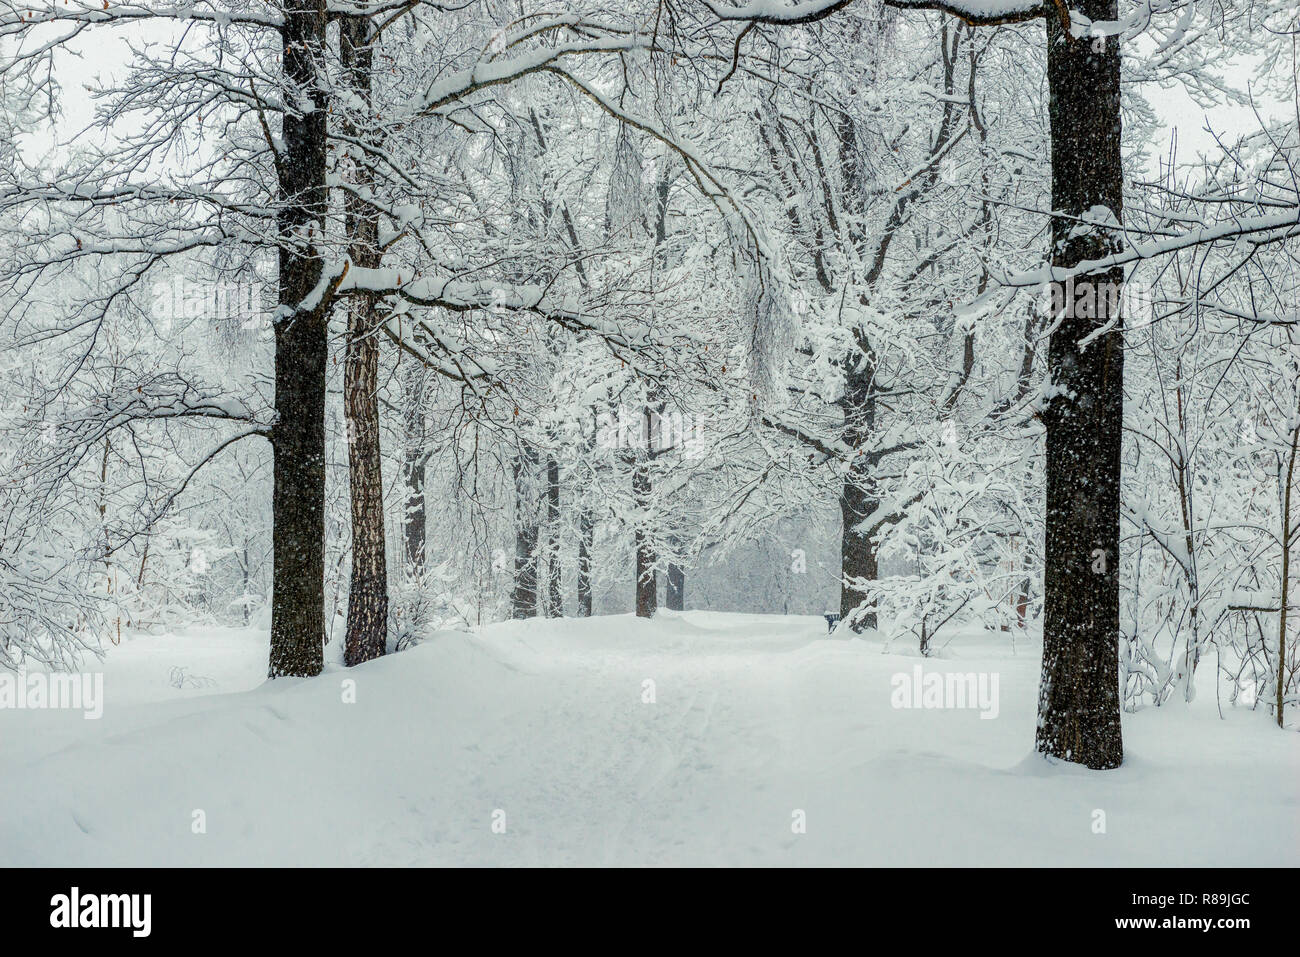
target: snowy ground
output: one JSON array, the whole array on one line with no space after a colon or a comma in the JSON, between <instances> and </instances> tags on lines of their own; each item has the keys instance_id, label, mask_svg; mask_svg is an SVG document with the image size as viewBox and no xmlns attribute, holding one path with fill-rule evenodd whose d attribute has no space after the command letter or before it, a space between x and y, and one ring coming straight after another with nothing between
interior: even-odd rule
<instances>
[{"instance_id":1,"label":"snowy ground","mask_svg":"<svg viewBox=\"0 0 1300 957\"><path fill-rule=\"evenodd\" d=\"M103 665L105 713L97 722L67 711L0 711L0 865L466 864L1210 865L1294 865L1300 841L1300 751L1296 737L1241 709L1219 720L1210 674L1197 702L1125 716L1126 766L1113 772L1091 772L1030 757L1040 647L1002 635L962 635L924 669L998 674L999 715L990 721L974 710L912 710L891 707L891 678L923 662L901 644L826 639L821 619L693 612L646 621L626 617L497 624L472 635L442 632L419 647L349 671L333 667L318 679L264 683L266 632L230 629L124 641ZM356 702L344 703L345 679L356 679ZM1105 811L1105 834L1094 833L1095 810ZM174 667L195 680L173 688ZM654 683L654 703L644 703L647 678ZM207 833L192 833L201 809Z\"/></svg>"}]
</instances>

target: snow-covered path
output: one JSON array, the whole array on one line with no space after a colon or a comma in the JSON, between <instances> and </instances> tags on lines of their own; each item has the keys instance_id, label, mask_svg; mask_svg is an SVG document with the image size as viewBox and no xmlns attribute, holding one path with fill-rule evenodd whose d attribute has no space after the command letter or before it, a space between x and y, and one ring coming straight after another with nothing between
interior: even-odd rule
<instances>
[{"instance_id":1,"label":"snow-covered path","mask_svg":"<svg viewBox=\"0 0 1300 957\"><path fill-rule=\"evenodd\" d=\"M1196 704L1125 716L1126 766L1114 772L1090 772L1031 757L1039 645L1003 635L961 635L939 659L921 660L902 645L826 639L821 619L692 613L646 621L625 617L495 624L474 635L441 633L417 648L352 670L333 668L316 680L261 683L266 635L252 631L221 631L127 642L105 662L105 712L98 722L70 712L0 710L0 864L526 864L1224 865L1293 864L1300 855L1300 747L1261 715L1238 711L1219 720L1211 682ZM928 671L997 674L998 717L982 719L978 710L905 709L891 706L891 677L921 664ZM176 689L167 680L175 665L212 682ZM1105 833L1095 833L1096 811L1105 812Z\"/></svg>"}]
</instances>

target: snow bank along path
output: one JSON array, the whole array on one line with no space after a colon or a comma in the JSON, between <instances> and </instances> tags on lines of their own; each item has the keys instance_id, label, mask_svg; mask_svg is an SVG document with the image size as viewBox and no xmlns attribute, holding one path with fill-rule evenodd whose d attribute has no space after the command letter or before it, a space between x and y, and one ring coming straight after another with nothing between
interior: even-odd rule
<instances>
[{"instance_id":1,"label":"snow bank along path","mask_svg":"<svg viewBox=\"0 0 1300 957\"><path fill-rule=\"evenodd\" d=\"M1197 702L1125 716L1126 765L1109 773L1049 764L1031 755L1040 649L1037 642L976 633L958 635L939 658L921 659L903 642L827 639L821 619L694 612L643 621L629 616L502 623L473 633L439 632L417 648L349 670L333 666L317 679L264 683L266 635L252 628L126 640L104 664L104 716L97 722L68 711L0 710L0 865L547 865L778 864L925 865L1281 865L1300 860L1300 749L1295 736L1240 708L1219 720L1209 666ZM919 665L929 671L998 674L999 715L983 720L978 709L895 709L892 678Z\"/></svg>"}]
</instances>

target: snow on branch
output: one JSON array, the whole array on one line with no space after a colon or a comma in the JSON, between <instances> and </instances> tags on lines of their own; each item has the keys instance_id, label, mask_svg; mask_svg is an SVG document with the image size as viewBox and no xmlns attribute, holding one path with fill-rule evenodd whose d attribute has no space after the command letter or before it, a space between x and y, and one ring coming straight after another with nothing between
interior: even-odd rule
<instances>
[{"instance_id":1,"label":"snow on branch","mask_svg":"<svg viewBox=\"0 0 1300 957\"><path fill-rule=\"evenodd\" d=\"M148 6L140 4L78 1L58 6L51 4L45 10L19 9L17 5L5 3L6 9L0 9L0 36L16 35L34 26L57 23L80 25L111 24L152 20L167 20L187 22L204 22L219 26L237 24L279 29L283 24L283 18L271 12L254 11L250 9L220 9L211 4L184 4Z\"/></svg>"},{"instance_id":2,"label":"snow on branch","mask_svg":"<svg viewBox=\"0 0 1300 957\"><path fill-rule=\"evenodd\" d=\"M1055 7L1068 25L1068 13L1064 3L1050 4L1025 0L885 0L886 5L901 9L936 10L953 15L972 25L990 26L1023 22L1041 17ZM705 0L706 5L720 20L743 21L775 25L798 25L819 21L850 5L854 0L810 0L788 4L773 0L754 0L739 6L731 6L710 0Z\"/></svg>"}]
</instances>

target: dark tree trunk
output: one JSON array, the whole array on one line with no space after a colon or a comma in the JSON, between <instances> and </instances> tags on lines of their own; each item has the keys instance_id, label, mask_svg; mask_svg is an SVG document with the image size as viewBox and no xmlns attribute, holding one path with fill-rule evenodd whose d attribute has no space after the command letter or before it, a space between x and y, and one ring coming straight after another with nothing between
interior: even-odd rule
<instances>
[{"instance_id":1,"label":"dark tree trunk","mask_svg":"<svg viewBox=\"0 0 1300 957\"><path fill-rule=\"evenodd\" d=\"M592 613L592 552L594 540L594 520L590 509L584 507L581 512L580 519L576 586L578 613L580 617L590 617Z\"/></svg>"},{"instance_id":2,"label":"dark tree trunk","mask_svg":"<svg viewBox=\"0 0 1300 957\"><path fill-rule=\"evenodd\" d=\"M516 527L516 545L514 587L512 597L512 616L516 619L534 618L538 612L538 596L537 592L538 576L538 525L525 522Z\"/></svg>"},{"instance_id":3,"label":"dark tree trunk","mask_svg":"<svg viewBox=\"0 0 1300 957\"><path fill-rule=\"evenodd\" d=\"M368 298L349 304L349 336L345 369L345 408L350 431L349 462L353 549L344 659L349 666L383 655L386 648L388 601L377 387L378 344L373 334L374 306Z\"/></svg>"},{"instance_id":4,"label":"dark tree trunk","mask_svg":"<svg viewBox=\"0 0 1300 957\"><path fill-rule=\"evenodd\" d=\"M1120 483L1123 404L1123 335L1109 295L1084 296L1078 283L1111 284L1117 292L1123 280L1122 268L1077 279L1075 307L1053 317L1058 323L1049 344L1049 377L1055 388L1046 410L1046 505L1044 641L1036 745L1039 752L1093 768L1117 768L1123 756L1118 688ZM1122 217L1122 191L1119 39L1108 36L1098 51L1093 38L1067 37L1058 16L1047 16L1053 210L1063 214L1052 221L1052 264L1063 268L1106 256L1117 247L1111 231L1079 229L1078 216L1100 206ZM1117 19L1116 0L1084 0L1076 7L1094 22ZM1080 348L1079 341L1113 318L1117 327Z\"/></svg>"},{"instance_id":5,"label":"dark tree trunk","mask_svg":"<svg viewBox=\"0 0 1300 957\"><path fill-rule=\"evenodd\" d=\"M315 676L323 669L324 593L325 404L327 349L327 304L304 310L298 307L318 284L322 267L319 249L327 201L326 172L326 104L316 81L316 59L322 55L327 31L324 0L285 0L281 33L284 80L316 106L306 115L287 109L283 116L282 139L283 160L279 172L277 227L279 239L278 309L274 326L276 421L272 429L273 467L273 576L269 676Z\"/></svg>"},{"instance_id":6,"label":"dark tree trunk","mask_svg":"<svg viewBox=\"0 0 1300 957\"><path fill-rule=\"evenodd\" d=\"M516 538L515 543L514 582L512 598L512 618L519 619L532 618L538 614L538 558L539 532L535 491L535 477L536 457L529 449L514 457L513 470L516 500L515 519Z\"/></svg>"},{"instance_id":7,"label":"dark tree trunk","mask_svg":"<svg viewBox=\"0 0 1300 957\"><path fill-rule=\"evenodd\" d=\"M685 597L685 571L681 566L674 563L669 563L667 570L666 590L665 599L667 609L674 611L684 611Z\"/></svg>"},{"instance_id":8,"label":"dark tree trunk","mask_svg":"<svg viewBox=\"0 0 1300 957\"><path fill-rule=\"evenodd\" d=\"M652 618L657 610L657 576L654 568L655 556L646 530L639 525L635 532L635 562L636 584L635 592L636 616L644 618ZM638 496L648 495L649 479L644 470L638 469L634 474L634 490Z\"/></svg>"},{"instance_id":9,"label":"dark tree trunk","mask_svg":"<svg viewBox=\"0 0 1300 957\"><path fill-rule=\"evenodd\" d=\"M547 480L546 496L547 508L547 576L546 617L561 617L562 611L560 553L559 548L560 492L560 470L558 460L548 455L546 472Z\"/></svg>"},{"instance_id":10,"label":"dark tree trunk","mask_svg":"<svg viewBox=\"0 0 1300 957\"><path fill-rule=\"evenodd\" d=\"M862 522L876 512L879 502L875 492L874 475L878 457L862 452L852 459L841 490L840 503L842 522L841 547L841 585L840 614L843 620L852 622L853 631L876 629L879 619L875 611L866 612L859 619L851 620L850 615L867 596L849 582L854 579L873 583L878 577L877 551L871 540L872 530L860 527ZM873 436L875 424L874 365L869 357L855 355L846 360L847 369L845 395L843 401L845 420L842 439L851 448L858 449Z\"/></svg>"},{"instance_id":11,"label":"dark tree trunk","mask_svg":"<svg viewBox=\"0 0 1300 957\"><path fill-rule=\"evenodd\" d=\"M348 667L383 655L386 650L388 602L377 374L378 368L377 313L375 297L358 294L349 300L344 382L344 406L348 440L352 535L352 557L344 661ZM370 104L373 53L370 44L371 25L366 17L344 17L340 25L341 60L354 94L364 103ZM350 193L345 201L351 258L356 265L375 269L380 263L374 211ZM360 161L351 170L359 186L368 187L371 179ZM364 129L349 128L348 132L359 138L365 135Z\"/></svg>"},{"instance_id":12,"label":"dark tree trunk","mask_svg":"<svg viewBox=\"0 0 1300 957\"><path fill-rule=\"evenodd\" d=\"M867 480L861 473L861 456L851 467L844 484L840 500L843 528L841 546L841 562L842 572L840 613L843 620L849 621L853 612L868 596L849 583L854 579L873 583L878 577L878 564L876 550L869 533L855 530L855 526L877 507L876 497L864 487ZM868 610L852 622L853 631L871 630L878 627L878 616L876 610Z\"/></svg>"}]
</instances>

